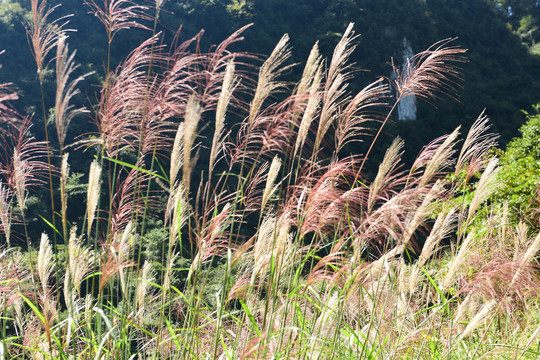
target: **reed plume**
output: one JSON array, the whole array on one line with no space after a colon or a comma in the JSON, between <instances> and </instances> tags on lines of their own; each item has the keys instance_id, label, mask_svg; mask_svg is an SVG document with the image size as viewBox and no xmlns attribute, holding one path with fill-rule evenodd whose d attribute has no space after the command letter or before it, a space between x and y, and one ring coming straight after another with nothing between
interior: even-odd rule
<instances>
[{"instance_id":1,"label":"reed plume","mask_svg":"<svg viewBox=\"0 0 540 360\"><path fill-rule=\"evenodd\" d=\"M494 309L497 305L497 300L493 299L488 302L484 304L471 320L465 328L459 335L457 339L458 343L462 339L466 338L468 336L475 330L485 321L487 317L491 315Z\"/></svg>"},{"instance_id":2,"label":"reed plume","mask_svg":"<svg viewBox=\"0 0 540 360\"><path fill-rule=\"evenodd\" d=\"M400 138L396 138L387 150L378 170L377 174L369 189L369 196L367 206L367 211L370 212L373 208L375 202L379 199L380 193L383 188L388 182L388 178L396 168L398 164L398 161L401 156L404 143Z\"/></svg>"},{"instance_id":3,"label":"reed plume","mask_svg":"<svg viewBox=\"0 0 540 360\"><path fill-rule=\"evenodd\" d=\"M150 283L155 281L154 276L154 270L151 264L146 260L140 272L140 277L137 283L137 287L135 291L135 302L136 308L141 314L144 307L147 302L148 304L147 298L150 291Z\"/></svg>"},{"instance_id":4,"label":"reed plume","mask_svg":"<svg viewBox=\"0 0 540 360\"><path fill-rule=\"evenodd\" d=\"M103 0L101 5L94 0L84 1L91 9L96 17L102 22L106 29L109 45L118 31L133 28L138 28L148 30L150 29L148 27L138 22L138 20L152 20L145 12L149 9L147 7L135 4L135 2L127 0Z\"/></svg>"},{"instance_id":5,"label":"reed plume","mask_svg":"<svg viewBox=\"0 0 540 360\"><path fill-rule=\"evenodd\" d=\"M482 203L494 192L499 185L497 182L497 174L499 170L498 165L498 158L492 158L489 162L481 176L478 182L475 192L474 196L469 206L468 215L466 221L468 224L472 219L473 215L480 205Z\"/></svg>"},{"instance_id":6,"label":"reed plume","mask_svg":"<svg viewBox=\"0 0 540 360\"><path fill-rule=\"evenodd\" d=\"M423 174L421 178L419 186L423 186L432 181L434 177L440 173L444 169L451 165L454 160L453 159L455 142L459 134L459 126L450 135L441 137L435 140L424 149L422 153L417 159L413 165L413 171L422 166L425 166Z\"/></svg>"},{"instance_id":7,"label":"reed plume","mask_svg":"<svg viewBox=\"0 0 540 360\"><path fill-rule=\"evenodd\" d=\"M266 184L263 193L261 207L261 211L264 211L266 203L267 203L270 197L276 190L278 186L274 186L275 181L279 173L282 163L282 162L276 155L272 161L268 172Z\"/></svg>"},{"instance_id":8,"label":"reed plume","mask_svg":"<svg viewBox=\"0 0 540 360\"><path fill-rule=\"evenodd\" d=\"M440 241L449 235L455 228L456 223L457 219L457 214L454 209L452 209L446 213L444 212L440 212L427 239L426 240L419 258L417 263L419 268L423 267L427 262L434 252Z\"/></svg>"},{"instance_id":9,"label":"reed plume","mask_svg":"<svg viewBox=\"0 0 540 360\"><path fill-rule=\"evenodd\" d=\"M87 237L89 240L93 222L95 217L95 214L99 200L100 194L100 189L101 167L95 159L91 164L90 168L88 185L87 200Z\"/></svg>"},{"instance_id":10,"label":"reed plume","mask_svg":"<svg viewBox=\"0 0 540 360\"><path fill-rule=\"evenodd\" d=\"M177 177L180 170L183 166L184 156L184 143L185 123L183 122L178 125L174 142L171 153L170 166L169 178L171 187L175 187Z\"/></svg>"},{"instance_id":11,"label":"reed plume","mask_svg":"<svg viewBox=\"0 0 540 360\"><path fill-rule=\"evenodd\" d=\"M2 154L0 154L0 173L4 178L6 184L15 196L19 204L21 213L24 215L26 200L28 191L44 184L49 168L48 164L41 159L47 154L45 142L37 141L34 137L29 135L32 124L30 118L17 118L12 122L8 123L6 128L0 132L0 142L2 150Z\"/></svg>"},{"instance_id":12,"label":"reed plume","mask_svg":"<svg viewBox=\"0 0 540 360\"><path fill-rule=\"evenodd\" d=\"M290 66L283 66L283 63L290 57L291 53L290 49L288 46L289 39L288 35L284 35L275 47L271 54L261 67L259 72L259 76L256 90L250 105L249 116L249 125L253 124L256 118L259 113L264 102L271 94L285 85L284 83L276 80L278 77L290 68Z\"/></svg>"},{"instance_id":13,"label":"reed plume","mask_svg":"<svg viewBox=\"0 0 540 360\"><path fill-rule=\"evenodd\" d=\"M296 156L304 144L308 135L312 123L315 118L316 111L318 110L320 104L321 98L319 93L322 79L322 71L320 66L317 71L314 75L313 81L309 89L308 100L302 119L299 126L295 144L293 152L293 157L297 157Z\"/></svg>"},{"instance_id":14,"label":"reed plume","mask_svg":"<svg viewBox=\"0 0 540 360\"><path fill-rule=\"evenodd\" d=\"M38 257L37 262L37 271L41 284L41 290L44 295L49 293L49 279L54 270L55 266L53 259L53 251L48 236L44 233L42 233Z\"/></svg>"},{"instance_id":15,"label":"reed plume","mask_svg":"<svg viewBox=\"0 0 540 360\"><path fill-rule=\"evenodd\" d=\"M186 197L186 193L183 184L179 183L171 192L167 204L165 215L165 221L169 228L169 252L173 249L177 241L181 240L181 230L187 222L189 214L189 204Z\"/></svg>"},{"instance_id":16,"label":"reed plume","mask_svg":"<svg viewBox=\"0 0 540 360\"><path fill-rule=\"evenodd\" d=\"M428 102L442 94L453 97L456 92L457 81L461 79L457 65L466 61L463 55L467 50L454 46L449 45L455 39L447 39L437 42L428 49L417 54L407 61L402 71L393 65L393 69L397 80L391 82L398 95L398 100L413 95Z\"/></svg>"},{"instance_id":17,"label":"reed plume","mask_svg":"<svg viewBox=\"0 0 540 360\"><path fill-rule=\"evenodd\" d=\"M254 267L251 279L252 285L258 277L262 283L266 281L265 275L271 268L275 269L275 274L281 274L288 264L284 262L287 257L287 253L291 246L291 240L293 235L290 231L290 226L283 214L278 218L274 215L270 213L263 221L260 227L258 235L253 247L253 251Z\"/></svg>"},{"instance_id":18,"label":"reed plume","mask_svg":"<svg viewBox=\"0 0 540 360\"><path fill-rule=\"evenodd\" d=\"M71 299L72 291L75 290L80 297L81 291L80 286L84 279L91 271L94 266L95 255L93 251L83 245L81 237L77 235L77 228L73 227L70 231L70 235L68 245L68 263L65 280L64 291L66 295L66 299Z\"/></svg>"},{"instance_id":19,"label":"reed plume","mask_svg":"<svg viewBox=\"0 0 540 360\"><path fill-rule=\"evenodd\" d=\"M141 173L138 168L143 168L143 164L139 163L137 168L130 169L126 176L120 171L115 182L116 188L111 200L111 209L109 225L112 234L118 234L124 231L131 221L139 215L144 214L146 210L150 210L156 208L156 201L152 192L146 191L149 184L149 175L145 173Z\"/></svg>"},{"instance_id":20,"label":"reed plume","mask_svg":"<svg viewBox=\"0 0 540 360\"><path fill-rule=\"evenodd\" d=\"M184 157L183 164L183 184L185 189L189 194L192 166L193 167L191 154L193 149L193 145L197 136L197 128L202 112L200 104L195 95L191 95L187 102L184 123L185 124L183 138L183 153Z\"/></svg>"},{"instance_id":21,"label":"reed plume","mask_svg":"<svg viewBox=\"0 0 540 360\"><path fill-rule=\"evenodd\" d=\"M407 61L402 71L393 65L395 80L388 79L388 80L397 93L397 98L392 107L379 127L378 131L371 142L370 146L360 167L362 169L384 127L389 120L398 103L403 99L413 95L427 102L431 99L439 97L442 94L453 97L456 91L456 85L460 78L458 64L466 62L464 54L467 50L454 46L448 46L453 39L447 39L437 43L428 49L416 55Z\"/></svg>"},{"instance_id":22,"label":"reed plume","mask_svg":"<svg viewBox=\"0 0 540 360\"><path fill-rule=\"evenodd\" d=\"M11 245L11 236L12 214L12 194L10 190L6 186L0 182L0 223L2 227L2 231L6 239L6 243L9 248Z\"/></svg>"},{"instance_id":23,"label":"reed plume","mask_svg":"<svg viewBox=\"0 0 540 360\"><path fill-rule=\"evenodd\" d=\"M455 173L456 175L466 167L466 176L465 180L467 181L476 173L482 170L485 165L488 151L495 147L497 143L498 136L489 132L491 127L489 123L489 119L483 111L471 127L464 142L457 160L455 168Z\"/></svg>"},{"instance_id":24,"label":"reed plume","mask_svg":"<svg viewBox=\"0 0 540 360\"><path fill-rule=\"evenodd\" d=\"M363 141L363 138L369 133L373 123L378 121L381 116L380 109L387 106L386 100L391 95L388 86L382 82L381 78L363 89L350 100L339 116L337 122L335 146L336 152L341 151L348 143Z\"/></svg>"},{"instance_id":25,"label":"reed plume","mask_svg":"<svg viewBox=\"0 0 540 360\"><path fill-rule=\"evenodd\" d=\"M77 84L92 73L88 73L80 76L68 82L72 73L78 69L80 65L74 63L75 50L70 56L69 51L66 41L67 37L62 33L58 38L57 45L56 68L57 86L55 108L55 122L61 151L63 152L68 127L72 119L77 116L88 112L85 107L75 108L70 102L74 96L81 92L77 89Z\"/></svg>"},{"instance_id":26,"label":"reed plume","mask_svg":"<svg viewBox=\"0 0 540 360\"><path fill-rule=\"evenodd\" d=\"M37 71L39 78L41 84L44 79L43 69L47 66L46 59L50 51L53 49L62 30L67 23L68 22L61 24L62 18L49 22L48 21L49 17L59 5L47 9L47 1L31 0L31 6L32 20L27 28L27 32L31 46L33 56L37 65Z\"/></svg>"},{"instance_id":27,"label":"reed plume","mask_svg":"<svg viewBox=\"0 0 540 360\"><path fill-rule=\"evenodd\" d=\"M327 132L338 117L338 109L345 104L348 99L346 91L348 84L347 82L352 76L350 69L352 65L348 60L350 56L356 47L354 40L358 37L354 35L353 28L354 24L350 23L337 46L335 47L331 61L327 72L326 81L317 131L314 148L314 153L318 152L325 136Z\"/></svg>"},{"instance_id":28,"label":"reed plume","mask_svg":"<svg viewBox=\"0 0 540 360\"><path fill-rule=\"evenodd\" d=\"M209 161L209 176L210 178L214 168L216 160L220 150L223 145L223 140L226 112L233 95L234 90L237 85L235 75L235 66L233 61L231 59L227 65L219 98L216 108L215 126Z\"/></svg>"},{"instance_id":29,"label":"reed plume","mask_svg":"<svg viewBox=\"0 0 540 360\"><path fill-rule=\"evenodd\" d=\"M61 169L60 176L60 192L61 202L62 210L61 208L62 221L63 235L65 240L67 238L68 230L67 205L68 197L67 190L67 186L69 175L70 167L68 161L69 153L65 153L62 157Z\"/></svg>"}]
</instances>

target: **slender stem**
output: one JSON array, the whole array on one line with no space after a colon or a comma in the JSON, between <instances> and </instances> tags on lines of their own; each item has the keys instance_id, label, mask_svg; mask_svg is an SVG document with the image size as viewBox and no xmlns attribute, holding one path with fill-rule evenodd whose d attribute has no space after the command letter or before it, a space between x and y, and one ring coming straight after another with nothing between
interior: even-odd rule
<instances>
[{"instance_id":1,"label":"slender stem","mask_svg":"<svg viewBox=\"0 0 540 360\"><path fill-rule=\"evenodd\" d=\"M394 111L397 105L400 102L401 98L400 96L393 105L391 109L386 116L385 119L379 128L379 129L376 135L372 141L368 150L364 157L362 162L358 171L358 174L360 174L365 164L366 160L369 156L372 149L373 149L374 145L382 131L382 130L387 122Z\"/></svg>"},{"instance_id":2,"label":"slender stem","mask_svg":"<svg viewBox=\"0 0 540 360\"><path fill-rule=\"evenodd\" d=\"M41 92L42 108L44 124L44 128L46 144L47 158L48 168L49 184L50 196L51 200L52 220L53 227L55 227L55 211L54 194L52 178L52 170L51 155L47 125L47 118L45 104L44 96L43 79L40 74L40 88ZM56 248L56 233L57 232L53 231L53 248Z\"/></svg>"}]
</instances>

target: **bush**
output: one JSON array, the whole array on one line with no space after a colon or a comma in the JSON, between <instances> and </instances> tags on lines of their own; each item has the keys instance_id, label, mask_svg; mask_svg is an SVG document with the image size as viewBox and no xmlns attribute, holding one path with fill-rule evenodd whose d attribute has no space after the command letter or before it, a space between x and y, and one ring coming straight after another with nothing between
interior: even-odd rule
<instances>
[{"instance_id":1,"label":"bush","mask_svg":"<svg viewBox=\"0 0 540 360\"><path fill-rule=\"evenodd\" d=\"M539 200L540 190L540 114L527 114L528 119L526 124L521 127L521 137L513 139L508 145L506 150L500 153L500 165L501 169L499 175L500 186L494 195L493 199L500 204L508 203L509 209L513 217L514 221L523 221L536 229L540 228L540 214L538 210L540 204ZM540 105L535 108L538 110Z\"/></svg>"}]
</instances>

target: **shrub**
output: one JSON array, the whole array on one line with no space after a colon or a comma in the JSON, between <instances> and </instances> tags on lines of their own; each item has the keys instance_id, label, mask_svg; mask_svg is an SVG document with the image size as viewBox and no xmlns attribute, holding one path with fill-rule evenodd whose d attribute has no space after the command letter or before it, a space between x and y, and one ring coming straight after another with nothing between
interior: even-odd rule
<instances>
[{"instance_id":1,"label":"shrub","mask_svg":"<svg viewBox=\"0 0 540 360\"><path fill-rule=\"evenodd\" d=\"M530 226L536 229L540 229L540 213L538 212L540 188L540 115L536 114L527 114L528 118L527 123L520 129L521 137L513 139L508 145L505 151L500 153L500 162L501 170L499 174L501 185L493 198L500 204L507 203L515 221L519 220L524 221Z\"/></svg>"}]
</instances>

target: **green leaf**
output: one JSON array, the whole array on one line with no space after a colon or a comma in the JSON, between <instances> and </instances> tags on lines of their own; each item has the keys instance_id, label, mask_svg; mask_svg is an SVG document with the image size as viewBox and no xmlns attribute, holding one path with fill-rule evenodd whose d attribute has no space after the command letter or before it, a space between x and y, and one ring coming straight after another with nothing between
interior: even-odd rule
<instances>
[{"instance_id":1,"label":"green leaf","mask_svg":"<svg viewBox=\"0 0 540 360\"><path fill-rule=\"evenodd\" d=\"M152 171L124 162L120 160L104 157L104 159L117 164L134 169L141 172L154 176L164 181L168 181L168 179Z\"/></svg>"},{"instance_id":2,"label":"green leaf","mask_svg":"<svg viewBox=\"0 0 540 360\"><path fill-rule=\"evenodd\" d=\"M53 229L54 232L61 236L63 236L57 228L51 223L42 216L40 215L38 215L49 227Z\"/></svg>"},{"instance_id":3,"label":"green leaf","mask_svg":"<svg viewBox=\"0 0 540 360\"><path fill-rule=\"evenodd\" d=\"M259 337L261 336L261 332L257 325L254 317L249 309L245 303L242 299L239 299L239 301L241 305L249 319L254 329Z\"/></svg>"}]
</instances>

